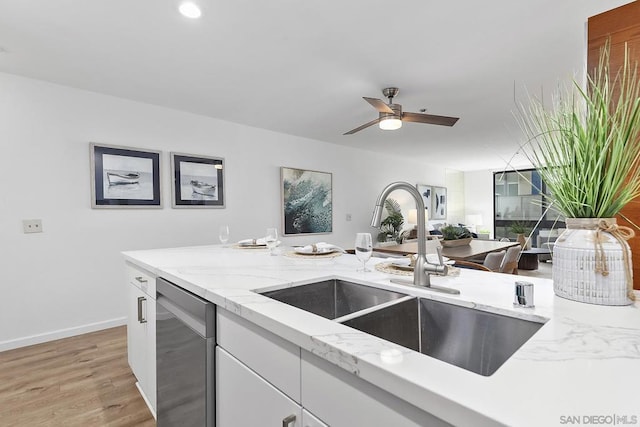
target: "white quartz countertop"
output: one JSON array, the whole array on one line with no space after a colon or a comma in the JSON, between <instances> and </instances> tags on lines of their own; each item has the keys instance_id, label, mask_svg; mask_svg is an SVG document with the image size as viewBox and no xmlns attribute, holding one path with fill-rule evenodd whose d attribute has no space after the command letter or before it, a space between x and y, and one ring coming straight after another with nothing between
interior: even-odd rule
<instances>
[{"instance_id":1,"label":"white quartz countertop","mask_svg":"<svg viewBox=\"0 0 640 427\"><path fill-rule=\"evenodd\" d=\"M550 280L460 269L460 276L432 277L432 284L458 288L461 295L451 295L390 283L392 276L375 271L364 273L355 271L361 263L351 254L329 259L304 259L285 256L286 248L281 248L281 256L270 256L266 250L213 246L192 247L124 252L126 260L235 313L454 425L467 426L503 425L514 426L595 425L640 425L640 406L637 395L640 372L640 303L624 307L609 307L578 303L555 297ZM469 307L547 323L490 377L482 376L265 297L254 292L304 284L332 278L339 278ZM533 282L535 287L535 308L514 308L513 303L514 281L521 279ZM367 265L372 268L377 259L373 258Z\"/></svg>"}]
</instances>

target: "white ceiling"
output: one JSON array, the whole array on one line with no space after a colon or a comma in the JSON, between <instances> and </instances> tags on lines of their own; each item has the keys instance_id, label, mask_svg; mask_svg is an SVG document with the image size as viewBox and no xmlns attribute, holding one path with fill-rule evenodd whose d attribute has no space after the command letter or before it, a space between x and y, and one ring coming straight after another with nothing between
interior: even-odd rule
<instances>
[{"instance_id":1,"label":"white ceiling","mask_svg":"<svg viewBox=\"0 0 640 427\"><path fill-rule=\"evenodd\" d=\"M534 93L547 92L582 70L585 54L585 22L588 17L629 2L625 0L525 0L451 1L408 0L392 1L366 0L321 1L305 0L197 0L204 11L201 20L189 20L177 13L178 0L0 0L0 71L191 112L284 133L370 150L401 155L462 170L501 168L516 151L521 137L512 113L515 109L514 97L525 100L525 89ZM396 101L408 112L426 108L428 113L461 117L453 128L407 122L399 131L383 131L374 126L348 137L341 134L375 118L377 113L361 96L382 98L381 88L394 85L401 89Z\"/></svg>"}]
</instances>

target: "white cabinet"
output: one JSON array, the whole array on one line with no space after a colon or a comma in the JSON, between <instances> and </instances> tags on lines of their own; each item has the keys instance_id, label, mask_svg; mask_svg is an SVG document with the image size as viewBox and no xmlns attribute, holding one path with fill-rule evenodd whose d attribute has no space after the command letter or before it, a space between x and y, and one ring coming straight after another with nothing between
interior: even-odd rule
<instances>
[{"instance_id":1,"label":"white cabinet","mask_svg":"<svg viewBox=\"0 0 640 427\"><path fill-rule=\"evenodd\" d=\"M441 427L449 424L396 397L376 386L314 355L237 315L218 307L217 312L216 385L216 409L217 427L246 426L328 427L381 426L416 427L428 426ZM294 416L288 424L282 421Z\"/></svg>"},{"instance_id":2,"label":"white cabinet","mask_svg":"<svg viewBox=\"0 0 640 427\"><path fill-rule=\"evenodd\" d=\"M218 308L217 313L217 343L223 348L255 372L295 401L300 403L300 348L272 333L228 311Z\"/></svg>"},{"instance_id":3,"label":"white cabinet","mask_svg":"<svg viewBox=\"0 0 640 427\"><path fill-rule=\"evenodd\" d=\"M128 314L127 329L128 361L131 368L138 381L137 386L154 416L156 408L156 335L155 278L150 273L127 264L127 304Z\"/></svg>"},{"instance_id":4,"label":"white cabinet","mask_svg":"<svg viewBox=\"0 0 640 427\"><path fill-rule=\"evenodd\" d=\"M224 350L219 345L216 349L216 427L256 426L273 426L300 427L302 419L302 409L299 405ZM310 427L316 427L310 423Z\"/></svg>"},{"instance_id":5,"label":"white cabinet","mask_svg":"<svg viewBox=\"0 0 640 427\"><path fill-rule=\"evenodd\" d=\"M137 316L145 316L145 306L148 305L144 302L146 295L142 291L129 283L127 300L128 308L127 340L128 344L128 362L134 374L139 381L146 377L146 370L147 348L146 344L147 326L142 319Z\"/></svg>"},{"instance_id":6,"label":"white cabinet","mask_svg":"<svg viewBox=\"0 0 640 427\"><path fill-rule=\"evenodd\" d=\"M301 390L303 406L332 427L373 426L421 427L423 426L438 427L451 425L398 398L370 383L304 350L302 354L301 372L302 384Z\"/></svg>"},{"instance_id":7,"label":"white cabinet","mask_svg":"<svg viewBox=\"0 0 640 427\"><path fill-rule=\"evenodd\" d=\"M300 403L300 347L218 306L217 313L216 393L216 407L217 427L236 426L253 426L328 427L323 422L302 407Z\"/></svg>"},{"instance_id":8,"label":"white cabinet","mask_svg":"<svg viewBox=\"0 0 640 427\"><path fill-rule=\"evenodd\" d=\"M329 427L328 425L324 423L312 414L305 409L303 409L302 412L302 427Z\"/></svg>"}]
</instances>

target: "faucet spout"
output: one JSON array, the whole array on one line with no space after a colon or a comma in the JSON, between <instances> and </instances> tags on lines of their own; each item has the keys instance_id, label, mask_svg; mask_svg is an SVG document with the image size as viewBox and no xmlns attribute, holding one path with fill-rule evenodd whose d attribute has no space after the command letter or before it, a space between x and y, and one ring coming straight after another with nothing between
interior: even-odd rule
<instances>
[{"instance_id":1,"label":"faucet spout","mask_svg":"<svg viewBox=\"0 0 640 427\"><path fill-rule=\"evenodd\" d=\"M392 191L401 189L407 191L414 199L418 213L417 217L418 251L414 271L413 284L416 286L427 287L434 290L454 294L459 294L459 290L433 286L430 283L429 273L447 275L447 267L443 265L435 266L428 264L426 260L426 232L425 215L422 214L425 210L424 202L416 187L406 182L392 182L383 189L376 202L371 222L372 227L377 228L380 226L384 202Z\"/></svg>"},{"instance_id":2,"label":"faucet spout","mask_svg":"<svg viewBox=\"0 0 640 427\"><path fill-rule=\"evenodd\" d=\"M424 203L421 195L414 186L406 182L393 182L385 187L377 199L371 223L371 227L379 227L381 222L382 210L385 201L391 192L400 189L407 191L415 200L417 211L419 212L417 220L418 234L418 251L414 273L414 284L420 286L428 286L429 281L424 268L426 263L426 244L425 221L424 214L419 214L425 211Z\"/></svg>"}]
</instances>

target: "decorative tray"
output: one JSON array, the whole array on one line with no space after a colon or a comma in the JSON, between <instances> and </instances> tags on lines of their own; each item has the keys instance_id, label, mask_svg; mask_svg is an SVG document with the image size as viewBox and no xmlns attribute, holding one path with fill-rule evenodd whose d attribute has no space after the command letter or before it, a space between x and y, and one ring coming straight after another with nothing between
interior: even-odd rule
<instances>
[{"instance_id":1,"label":"decorative tray","mask_svg":"<svg viewBox=\"0 0 640 427\"><path fill-rule=\"evenodd\" d=\"M331 250L330 252L326 252L320 253L321 252L309 253L303 253L292 251L286 252L284 255L288 257L295 258L317 259L318 258L332 258L341 256L343 254L339 251L335 250Z\"/></svg>"},{"instance_id":2,"label":"decorative tray","mask_svg":"<svg viewBox=\"0 0 640 427\"><path fill-rule=\"evenodd\" d=\"M389 262L382 262L375 265L375 269L383 273L398 275L409 276L413 276L414 268L410 266L396 265ZM459 268L453 267L449 264L448 269L447 276L459 276L460 272Z\"/></svg>"},{"instance_id":3,"label":"decorative tray","mask_svg":"<svg viewBox=\"0 0 640 427\"><path fill-rule=\"evenodd\" d=\"M407 276L412 276L414 271L413 267L405 265L396 265L390 262L382 262L375 265L376 270L384 273L391 274Z\"/></svg>"}]
</instances>

